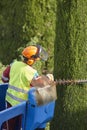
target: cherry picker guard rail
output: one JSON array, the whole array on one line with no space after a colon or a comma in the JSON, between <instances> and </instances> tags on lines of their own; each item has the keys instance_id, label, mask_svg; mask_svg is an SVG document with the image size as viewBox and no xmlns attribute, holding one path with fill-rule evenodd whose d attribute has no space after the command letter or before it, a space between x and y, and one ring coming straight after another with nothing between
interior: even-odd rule
<instances>
[{"instance_id":1,"label":"cherry picker guard rail","mask_svg":"<svg viewBox=\"0 0 87 130\"><path fill-rule=\"evenodd\" d=\"M52 101L46 104L38 106L36 101L36 97L35 97L34 93L36 89L35 87L31 88L29 91L28 95L29 100L27 101L25 101L21 103L20 104L7 109L5 109L5 100L6 92L8 88L8 84L0 84L0 130L2 130L2 124L6 121L10 119L19 115L22 115L22 130L33 130L37 128L45 128L47 123L48 122L53 119L55 106L55 101ZM14 130L18 130L17 128Z\"/></svg>"}]
</instances>

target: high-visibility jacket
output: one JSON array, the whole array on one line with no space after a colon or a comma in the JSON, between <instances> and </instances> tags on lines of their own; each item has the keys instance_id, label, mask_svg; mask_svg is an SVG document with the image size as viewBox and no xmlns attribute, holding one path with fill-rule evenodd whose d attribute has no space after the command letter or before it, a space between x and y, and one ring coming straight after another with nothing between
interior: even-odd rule
<instances>
[{"instance_id":1,"label":"high-visibility jacket","mask_svg":"<svg viewBox=\"0 0 87 130\"><path fill-rule=\"evenodd\" d=\"M9 85L6 96L6 100L13 106L19 104L19 103L28 99L28 92L30 88L30 85L31 81L33 78L35 74L36 72L37 74L37 71L28 65L24 63L19 61L15 61L12 65L10 71L10 76Z\"/></svg>"}]
</instances>

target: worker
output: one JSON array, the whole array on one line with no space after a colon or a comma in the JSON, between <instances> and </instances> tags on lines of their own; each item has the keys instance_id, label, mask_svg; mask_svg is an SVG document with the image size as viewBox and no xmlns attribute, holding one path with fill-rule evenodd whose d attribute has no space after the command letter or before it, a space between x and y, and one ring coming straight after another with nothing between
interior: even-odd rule
<instances>
[{"instance_id":1,"label":"worker","mask_svg":"<svg viewBox=\"0 0 87 130\"><path fill-rule=\"evenodd\" d=\"M48 57L48 53L41 47L43 46L38 45L34 46L36 45L32 45L27 47L22 51L23 60L22 58L22 61L17 61L17 60L15 61L7 67L4 71L2 75L2 81L5 83L9 82L9 85L6 96L7 104L8 109L9 107L14 106L18 104L23 101L28 99L28 94L27 94L30 88L31 87L35 87L35 85L38 86L43 87L45 85L50 83L49 76L47 77L49 78L45 77L44 78L40 76L39 75L37 71L38 70L35 70L32 66L36 61L41 60L46 61ZM12 119L8 121L8 124L9 130L16 130L15 125L17 128L17 124L15 123L18 123L19 128L21 123L20 120L21 122L20 116L16 116L18 117ZM44 128L38 128L38 130L44 130ZM19 130L21 128L17 129Z\"/></svg>"}]
</instances>

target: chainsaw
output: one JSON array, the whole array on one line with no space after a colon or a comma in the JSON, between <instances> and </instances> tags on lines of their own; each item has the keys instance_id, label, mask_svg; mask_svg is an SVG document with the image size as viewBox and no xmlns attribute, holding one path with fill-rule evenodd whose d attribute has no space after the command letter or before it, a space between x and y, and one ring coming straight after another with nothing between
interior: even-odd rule
<instances>
[{"instance_id":1,"label":"chainsaw","mask_svg":"<svg viewBox=\"0 0 87 130\"><path fill-rule=\"evenodd\" d=\"M36 88L36 90L34 94L36 97L37 104L38 106L46 104L56 100L57 98L57 93L56 86L59 85L79 85L87 83L87 82L86 78L85 80L80 79L82 80L68 80L62 79L64 80L58 79L60 80L53 81L48 85L44 86L46 87Z\"/></svg>"},{"instance_id":2,"label":"chainsaw","mask_svg":"<svg viewBox=\"0 0 87 130\"><path fill-rule=\"evenodd\" d=\"M55 101L57 98L57 93L56 86L59 85L65 86L72 85L82 85L87 83L87 79L80 79L76 80L70 79L71 80L67 79L69 80L62 79L58 79L56 80L55 80L51 82L50 83L50 84L42 88L37 88L36 91L36 97L38 104L38 105L42 105L48 103L52 101ZM42 74L46 76L48 75L47 72L48 74L47 65L47 61L45 64L45 68L43 69Z\"/></svg>"}]
</instances>

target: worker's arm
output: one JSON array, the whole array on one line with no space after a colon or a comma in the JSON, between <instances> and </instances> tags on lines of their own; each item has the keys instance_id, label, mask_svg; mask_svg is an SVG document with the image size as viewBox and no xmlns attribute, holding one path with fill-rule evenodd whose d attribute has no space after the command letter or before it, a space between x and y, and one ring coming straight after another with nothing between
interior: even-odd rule
<instances>
[{"instance_id":1,"label":"worker's arm","mask_svg":"<svg viewBox=\"0 0 87 130\"><path fill-rule=\"evenodd\" d=\"M51 80L46 76L42 75L43 76L38 76L38 77L32 80L31 85L35 87L44 87L49 84L50 84Z\"/></svg>"},{"instance_id":2,"label":"worker's arm","mask_svg":"<svg viewBox=\"0 0 87 130\"><path fill-rule=\"evenodd\" d=\"M1 78L1 79L4 83L8 83L9 81L9 75L11 66L10 65L8 66L7 67L3 72Z\"/></svg>"}]
</instances>

